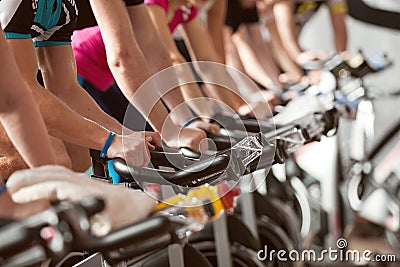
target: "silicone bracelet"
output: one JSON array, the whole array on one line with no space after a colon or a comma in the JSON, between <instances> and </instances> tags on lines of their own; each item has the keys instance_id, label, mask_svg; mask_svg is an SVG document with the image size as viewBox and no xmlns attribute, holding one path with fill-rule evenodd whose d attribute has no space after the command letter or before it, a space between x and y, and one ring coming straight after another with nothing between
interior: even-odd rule
<instances>
[{"instance_id":1,"label":"silicone bracelet","mask_svg":"<svg viewBox=\"0 0 400 267\"><path fill-rule=\"evenodd\" d=\"M111 132L110 133L101 151L100 156L102 158L106 158L107 152L115 136L115 133Z\"/></svg>"},{"instance_id":2,"label":"silicone bracelet","mask_svg":"<svg viewBox=\"0 0 400 267\"><path fill-rule=\"evenodd\" d=\"M198 119L199 118L195 117L191 119L186 122L183 126L183 127L187 127L193 123L194 122L198 120Z\"/></svg>"},{"instance_id":3,"label":"silicone bracelet","mask_svg":"<svg viewBox=\"0 0 400 267\"><path fill-rule=\"evenodd\" d=\"M0 185L0 195L6 191L7 189L6 183L4 180L2 185Z\"/></svg>"}]
</instances>

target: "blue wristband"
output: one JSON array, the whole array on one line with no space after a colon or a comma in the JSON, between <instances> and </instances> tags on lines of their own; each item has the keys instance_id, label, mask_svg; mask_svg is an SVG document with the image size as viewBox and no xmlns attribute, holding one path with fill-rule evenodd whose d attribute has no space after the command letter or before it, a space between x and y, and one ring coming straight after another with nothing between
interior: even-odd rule
<instances>
[{"instance_id":1,"label":"blue wristband","mask_svg":"<svg viewBox=\"0 0 400 267\"><path fill-rule=\"evenodd\" d=\"M110 133L101 151L100 156L102 158L106 158L107 152L115 136L115 133L111 132Z\"/></svg>"},{"instance_id":2,"label":"blue wristband","mask_svg":"<svg viewBox=\"0 0 400 267\"><path fill-rule=\"evenodd\" d=\"M198 120L198 119L199 118L195 117L191 119L186 122L183 126L183 127L187 127L194 122Z\"/></svg>"},{"instance_id":3,"label":"blue wristband","mask_svg":"<svg viewBox=\"0 0 400 267\"><path fill-rule=\"evenodd\" d=\"M0 184L0 195L6 191L7 189L6 183L5 180L1 186Z\"/></svg>"}]
</instances>

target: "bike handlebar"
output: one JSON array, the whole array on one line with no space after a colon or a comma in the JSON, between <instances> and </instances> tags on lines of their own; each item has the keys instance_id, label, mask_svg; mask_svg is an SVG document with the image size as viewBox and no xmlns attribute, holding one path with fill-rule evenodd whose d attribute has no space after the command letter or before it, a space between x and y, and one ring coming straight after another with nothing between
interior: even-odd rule
<instances>
[{"instance_id":1,"label":"bike handlebar","mask_svg":"<svg viewBox=\"0 0 400 267\"><path fill-rule=\"evenodd\" d=\"M140 244L149 240L166 236L167 243L173 242L173 228L177 225L166 217L156 216L145 219L117 230L103 237L98 238L91 236L86 227L82 227L81 222L89 222L89 218L99 211L104 207L104 202L97 198L92 198L79 203L61 202L56 204L51 208L28 218L22 221L12 223L0 229L0 256L9 255L10 256L1 266L29 266L40 263L48 258L52 258L57 261L65 257L69 252L83 250L90 252L102 252L108 261L118 260L115 255L109 252L114 250ZM42 229L50 226L54 229L53 236L47 241L41 234ZM140 250L142 253L151 251L166 243L160 242L158 246L151 245L146 246L146 251ZM57 249L51 245L53 239L57 239Z\"/></svg>"},{"instance_id":2,"label":"bike handlebar","mask_svg":"<svg viewBox=\"0 0 400 267\"><path fill-rule=\"evenodd\" d=\"M39 229L59 223L59 215L64 214L64 217L68 217L67 212L75 209L88 218L101 211L105 208L105 202L101 199L96 197L94 198L90 198L83 201L81 203L63 202L58 203L49 209L34 215L20 222L14 222L5 226L0 229L0 255L11 253L16 250L18 250L25 246L29 245L34 238L33 232L41 230Z\"/></svg>"},{"instance_id":3,"label":"bike handlebar","mask_svg":"<svg viewBox=\"0 0 400 267\"><path fill-rule=\"evenodd\" d=\"M144 168L129 166L123 159L115 159L113 165L115 170L118 174L126 179L134 181L134 180L143 178L146 181L161 184L163 179L167 180L167 184L172 183L176 185L185 186L197 185L200 183L204 183L221 174L228 166L229 162L229 158L223 155L219 156L217 156L204 159L193 163L184 169L173 172L169 172L155 169Z\"/></svg>"}]
</instances>

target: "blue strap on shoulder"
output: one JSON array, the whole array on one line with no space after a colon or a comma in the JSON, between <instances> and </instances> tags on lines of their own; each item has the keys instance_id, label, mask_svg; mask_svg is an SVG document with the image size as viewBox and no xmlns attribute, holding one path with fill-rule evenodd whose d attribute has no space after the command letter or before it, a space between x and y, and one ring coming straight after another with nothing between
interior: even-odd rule
<instances>
[{"instance_id":1,"label":"blue strap on shoulder","mask_svg":"<svg viewBox=\"0 0 400 267\"><path fill-rule=\"evenodd\" d=\"M115 133L111 132L110 133L101 151L100 156L102 158L106 158L107 152L115 136Z\"/></svg>"}]
</instances>

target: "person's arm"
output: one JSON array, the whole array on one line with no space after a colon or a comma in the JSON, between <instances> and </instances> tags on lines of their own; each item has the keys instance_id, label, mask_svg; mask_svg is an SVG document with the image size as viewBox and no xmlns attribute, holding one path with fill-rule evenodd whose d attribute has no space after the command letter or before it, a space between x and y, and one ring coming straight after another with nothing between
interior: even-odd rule
<instances>
[{"instance_id":1,"label":"person's arm","mask_svg":"<svg viewBox=\"0 0 400 267\"><path fill-rule=\"evenodd\" d=\"M279 35L276 25L272 10L266 15L270 18L265 21L265 25L267 28L271 37L271 46L273 50L274 55L277 61L280 66L284 71L288 77L288 81L293 82L299 82L303 75L302 71L298 66L290 57L287 52L284 48L283 43Z\"/></svg>"},{"instance_id":2,"label":"person's arm","mask_svg":"<svg viewBox=\"0 0 400 267\"><path fill-rule=\"evenodd\" d=\"M246 24L246 27L241 29L232 36L232 38L238 50L247 74L260 84L267 88L273 87L275 86L278 90L282 90L282 85L279 80L279 70L276 65L273 58L268 45L262 38L259 23L253 23L251 24Z\"/></svg>"},{"instance_id":3,"label":"person's arm","mask_svg":"<svg viewBox=\"0 0 400 267\"><path fill-rule=\"evenodd\" d=\"M37 66L35 51L30 39L25 40L7 40L11 45L19 70L28 86L32 91L35 101L39 108L50 134L64 141L90 148L101 149L107 138L108 130L91 121L79 115L73 111L59 99L50 92L39 85L36 78ZM85 131L80 130L85 128Z\"/></svg>"},{"instance_id":4,"label":"person's arm","mask_svg":"<svg viewBox=\"0 0 400 267\"><path fill-rule=\"evenodd\" d=\"M120 134L122 133L122 126L118 121L102 111L100 107L97 104L84 89L79 86L77 79L77 73L75 61L71 46L67 45L61 45L63 46L45 47L36 48L40 67L43 77L45 87L52 92L65 103L75 111L82 116L93 121L114 132Z\"/></svg>"},{"instance_id":5,"label":"person's arm","mask_svg":"<svg viewBox=\"0 0 400 267\"><path fill-rule=\"evenodd\" d=\"M207 29L213 41L216 50L220 56L223 62L225 63L225 53L224 49L223 30L226 11L227 0L216 0L212 7L210 9L207 14Z\"/></svg>"},{"instance_id":6,"label":"person's arm","mask_svg":"<svg viewBox=\"0 0 400 267\"><path fill-rule=\"evenodd\" d=\"M247 78L231 69L227 70L226 66L222 64L202 64L203 61L221 63L221 61L211 42L210 37L205 29L201 25L199 18L196 18L191 21L184 24L184 37L189 45L188 44L189 51L194 59L201 61L195 65L199 68L199 73L205 77L205 81L210 82L210 87L217 95L220 100L226 104L236 112L242 115L247 115L249 114L257 118L262 118L270 114L265 98L260 95L258 89L253 86L244 86L241 96L239 94L239 89L234 81L233 77L243 80L243 84L248 84ZM252 97L256 95L256 99Z\"/></svg>"},{"instance_id":7,"label":"person's arm","mask_svg":"<svg viewBox=\"0 0 400 267\"><path fill-rule=\"evenodd\" d=\"M122 0L111 1L101 0L91 0L90 2L95 16L100 28L107 53L107 61L111 71L118 85L125 96L149 121L153 128L160 132L162 131L162 127L168 115L168 112L160 100L160 96L154 86L151 90L147 90L146 95L149 101L145 101L134 95L140 87L150 76L150 74L146 60L136 41L125 4Z\"/></svg>"},{"instance_id":8,"label":"person's arm","mask_svg":"<svg viewBox=\"0 0 400 267\"><path fill-rule=\"evenodd\" d=\"M279 80L279 76L280 72L278 68L272 55L271 48L265 40L263 40L261 33L261 28L259 23L255 24L247 24L246 29L249 35L249 39L251 40L251 44L255 53L257 58L258 58L260 63L264 69L268 76L273 82L273 83L279 90L282 89L282 85Z\"/></svg>"},{"instance_id":9,"label":"person's arm","mask_svg":"<svg viewBox=\"0 0 400 267\"><path fill-rule=\"evenodd\" d=\"M246 104L239 94L238 88L224 67L215 65L212 69L209 64L203 64L200 62L213 62L223 64L222 58L219 56L214 47L210 36L201 24L199 17L193 18L193 20L182 25L184 30L184 37L192 57L198 62L193 65L197 68L199 75L205 78L203 79L211 84L207 86L217 95L218 99L224 103L234 111L239 113L239 109Z\"/></svg>"},{"instance_id":10,"label":"person's arm","mask_svg":"<svg viewBox=\"0 0 400 267\"><path fill-rule=\"evenodd\" d=\"M293 61L297 62L297 58L301 55L302 51L298 43L297 36L296 26L294 17L293 12L294 6L294 2L291 0L284 0L286 1L281 1L275 4L273 8L276 24L280 38L283 40L283 45L289 55Z\"/></svg>"},{"instance_id":11,"label":"person's arm","mask_svg":"<svg viewBox=\"0 0 400 267\"><path fill-rule=\"evenodd\" d=\"M202 115L208 117L212 116L213 112L209 104L204 100L200 99L204 97L200 89L196 83L188 83L185 81L194 81L196 80L190 67L184 58L179 51L173 39L167 24L165 13L163 9L156 5L148 5L148 10L149 8L151 18L163 42L167 48L169 53L169 57L173 65L178 78L180 84L184 84L181 87L183 95L186 101L192 102L196 102L199 104L191 107L197 115ZM203 112L202 108L205 109ZM190 101L195 99L195 101Z\"/></svg>"},{"instance_id":12,"label":"person's arm","mask_svg":"<svg viewBox=\"0 0 400 267\"><path fill-rule=\"evenodd\" d=\"M335 43L335 47L337 52L342 52L346 50L347 44L347 31L346 24L345 20L346 14L345 12L334 12L331 10L330 12L334 35Z\"/></svg>"},{"instance_id":13,"label":"person's arm","mask_svg":"<svg viewBox=\"0 0 400 267\"><path fill-rule=\"evenodd\" d=\"M193 117L193 116L187 105L184 101L180 87L174 87L181 83L177 80L182 76L177 76L172 69L164 73L160 73L173 65L169 52L172 49L167 49L166 45L152 21L148 9L144 4L138 6L128 7L128 12L137 41L147 61L150 71L152 75L157 74L155 83L158 90L168 108L172 111L171 115L175 123L182 126ZM209 105L204 100L202 104L198 101L191 101L187 104L194 110L197 115L208 117L212 116L213 112ZM186 93L190 90L195 97L201 97L202 93L196 85L192 84L187 86L182 86L182 90ZM164 80L158 82L158 77Z\"/></svg>"},{"instance_id":14,"label":"person's arm","mask_svg":"<svg viewBox=\"0 0 400 267\"><path fill-rule=\"evenodd\" d=\"M42 165L55 164L55 160L45 124L30 92L23 80L7 43L2 32L0 32L0 57L2 60L0 67L0 88L1 92L0 103L0 122L5 129L10 139L19 152L22 157L29 167L37 167Z\"/></svg>"},{"instance_id":15,"label":"person's arm","mask_svg":"<svg viewBox=\"0 0 400 267\"><path fill-rule=\"evenodd\" d=\"M36 103L40 110L46 125L50 134L66 142L84 147L100 150L102 149L110 133L110 129L107 129L94 122L83 117L76 113L50 92L38 84L36 76L38 62L37 64L35 52L32 41L29 39L22 40L18 39L16 40L7 40L11 45L18 67L25 81L32 92ZM118 157L132 160L130 163L136 166L144 166L148 164L149 160L148 142L143 138L136 138L128 143L123 143L123 135L116 135L107 153L108 157L113 158Z\"/></svg>"},{"instance_id":16,"label":"person's arm","mask_svg":"<svg viewBox=\"0 0 400 267\"><path fill-rule=\"evenodd\" d=\"M107 60L111 71L119 87L126 97L139 111L149 122L155 130L161 133L162 137L170 147L188 147L199 152L199 145L201 141L207 135L202 131L194 131L197 129L183 129L181 132L181 127L174 124L165 107L162 102L154 84L149 80L141 90L138 90L150 76L150 72L144 56L136 40L130 21L129 15L125 3L121 0L110 1L104 0L90 0L93 11L100 28L107 53Z\"/></svg>"}]
</instances>

